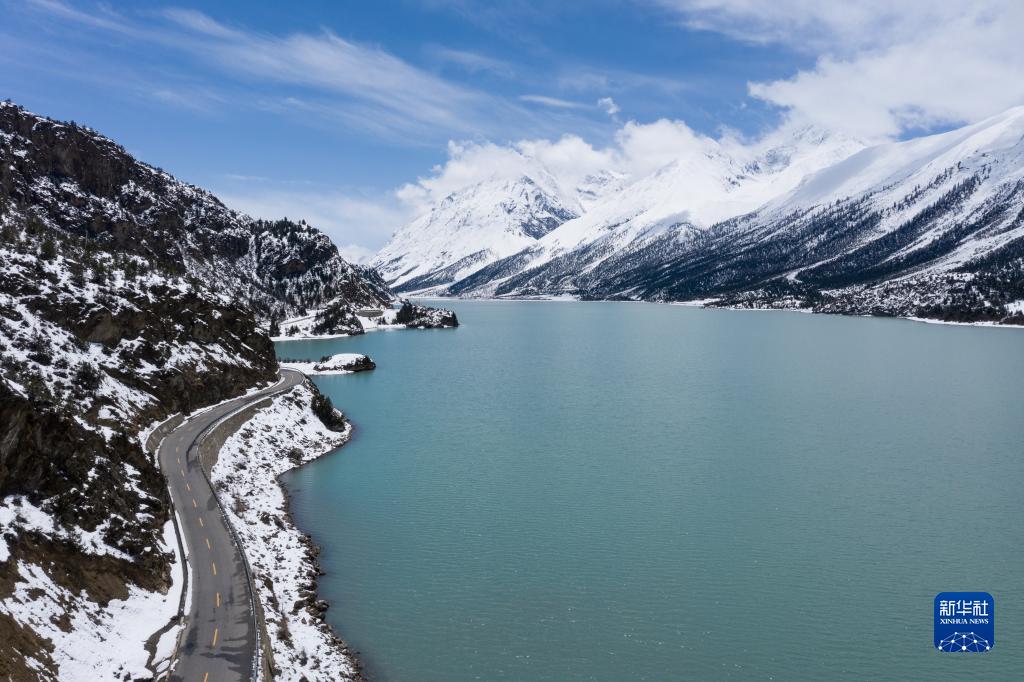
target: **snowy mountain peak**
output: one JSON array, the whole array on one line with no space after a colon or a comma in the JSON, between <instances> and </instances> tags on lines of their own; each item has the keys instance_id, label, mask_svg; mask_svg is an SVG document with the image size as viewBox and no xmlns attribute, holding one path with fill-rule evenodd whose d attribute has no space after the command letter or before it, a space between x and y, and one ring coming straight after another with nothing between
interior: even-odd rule
<instances>
[{"instance_id":1,"label":"snowy mountain peak","mask_svg":"<svg viewBox=\"0 0 1024 682\"><path fill-rule=\"evenodd\" d=\"M397 288L408 290L430 288L450 283L489 263L526 248L565 222L581 214L582 209L578 202L563 196L552 176L538 173L538 177L522 175L511 179L498 175L451 193L428 212L397 232L371 263Z\"/></svg>"},{"instance_id":2,"label":"snowy mountain peak","mask_svg":"<svg viewBox=\"0 0 1024 682\"><path fill-rule=\"evenodd\" d=\"M627 185L628 175L613 170L603 170L585 176L575 189L578 200L584 209L588 209L595 203L621 190Z\"/></svg>"},{"instance_id":3,"label":"snowy mountain peak","mask_svg":"<svg viewBox=\"0 0 1024 682\"><path fill-rule=\"evenodd\" d=\"M638 178L612 168L586 175L568 192L540 161L520 155L515 158L529 173L498 175L450 193L427 213L396 234L372 262L392 285L403 291L431 289L453 283L501 259L527 249L530 255L520 260L522 266L539 264L573 249L602 242L601 252L606 254L634 240L671 228L703 229L715 223L754 210L773 197L795 188L805 174L836 162L864 145L826 130L809 126L787 126L753 145L701 137L674 158Z\"/></svg>"},{"instance_id":4,"label":"snowy mountain peak","mask_svg":"<svg viewBox=\"0 0 1024 682\"><path fill-rule=\"evenodd\" d=\"M525 296L552 295L649 300L716 299L727 305L810 308L825 311L1024 324L1024 137L1024 108L1018 107L977 123L940 134L864 147L859 141L808 127L784 131L727 155L697 153L680 158L643 177L542 238L531 248L499 261L449 288L448 293L465 296Z\"/></svg>"}]
</instances>

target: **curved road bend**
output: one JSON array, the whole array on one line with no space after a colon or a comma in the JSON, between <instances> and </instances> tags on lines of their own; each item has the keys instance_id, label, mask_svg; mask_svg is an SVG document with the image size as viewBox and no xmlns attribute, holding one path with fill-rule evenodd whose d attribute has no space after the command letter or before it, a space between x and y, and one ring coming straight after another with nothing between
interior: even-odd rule
<instances>
[{"instance_id":1,"label":"curved road bend","mask_svg":"<svg viewBox=\"0 0 1024 682\"><path fill-rule=\"evenodd\" d=\"M186 682L220 682L238 680L247 681L252 678L257 642L251 599L252 591L241 552L227 526L198 458L197 440L217 421L270 395L287 390L303 381L303 374L290 370L282 370L282 380L271 387L230 401L189 419L165 436L158 449L160 465L167 479L172 500L178 513L190 570L191 608L170 679Z\"/></svg>"}]
</instances>

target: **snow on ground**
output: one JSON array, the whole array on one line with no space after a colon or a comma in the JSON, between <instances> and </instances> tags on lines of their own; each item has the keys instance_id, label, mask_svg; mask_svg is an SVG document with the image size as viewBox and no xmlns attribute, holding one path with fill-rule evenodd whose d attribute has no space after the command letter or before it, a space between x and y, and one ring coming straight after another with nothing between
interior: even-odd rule
<instances>
[{"instance_id":1,"label":"snow on ground","mask_svg":"<svg viewBox=\"0 0 1024 682\"><path fill-rule=\"evenodd\" d=\"M308 315L289 319L280 322L280 328L284 334L271 337L273 341L296 340L313 338L322 339L346 337L351 334L314 334L312 330L317 316L322 310L313 310ZM404 329L405 325L397 323L396 318L398 311L392 308L384 308L380 316L370 317L356 315L364 331L372 331L380 329Z\"/></svg>"},{"instance_id":2,"label":"snow on ground","mask_svg":"<svg viewBox=\"0 0 1024 682\"><path fill-rule=\"evenodd\" d=\"M23 380L33 377L43 384L53 400L73 414L86 414L95 403L103 404L97 411L101 423L112 425L132 420L138 413L157 402L153 396L124 382L126 357L138 349L142 339L122 339L114 346L81 342L66 328L49 320L26 300L31 297L0 291L0 308L6 311L0 318L0 347L4 360L0 376L12 389L24 395ZM159 297L153 291L162 290L167 298L189 291L183 278L153 271L140 275L130 284L113 258L101 253L94 257L107 268L109 282L102 286L92 282L74 283L73 269L83 264L60 255L49 261L0 245L0 262L4 263L4 274L12 281L22 280L38 284L39 292L31 298L51 298L56 301L95 305L101 300L113 315L138 310L138 301L156 302ZM161 341L153 345L154 351L165 355L159 366L137 358L127 373L141 377L174 369L192 368L201 371L211 364L251 366L245 358L236 357L221 343L204 344ZM98 386L81 395L75 374L90 368L98 373ZM100 432L108 438L115 432L108 426L98 427L89 420L79 421L83 427ZM130 257L129 262L145 264L145 259ZM128 289L137 293L134 299L125 294Z\"/></svg>"},{"instance_id":3,"label":"snow on ground","mask_svg":"<svg viewBox=\"0 0 1024 682\"><path fill-rule=\"evenodd\" d=\"M64 680L150 679L153 673L146 667L150 655L145 648L147 639L176 616L183 582L173 526L169 521L164 530L164 544L174 550L173 584L166 594L146 591L130 585L127 600L111 600L104 608L92 602L84 590L76 593L57 584L41 566L21 561L17 565L17 579L12 594L0 601L0 613L6 613L19 623L28 625L38 635L50 640L54 647L51 657L58 667L58 678ZM11 508L43 525L52 524L51 517L22 500L22 505L7 505L8 497L1 513L4 528ZM29 663L39 672L41 679L50 679L42 663L34 660Z\"/></svg>"},{"instance_id":4,"label":"snow on ground","mask_svg":"<svg viewBox=\"0 0 1024 682\"><path fill-rule=\"evenodd\" d=\"M329 431L311 410L313 394L309 386L301 385L274 399L271 405L260 410L224 443L210 477L237 532L254 574L254 581L265 615L267 630L280 680L335 680L353 675L356 669L343 644L315 610L315 561L309 540L291 521L284 492L278 482L278 476L287 470L312 460L342 445L349 437L350 425L342 432Z\"/></svg>"},{"instance_id":5,"label":"snow on ground","mask_svg":"<svg viewBox=\"0 0 1024 682\"><path fill-rule=\"evenodd\" d=\"M311 361L305 362L297 361L281 360L280 365L285 368L297 370L307 375L347 374L368 369L372 369L374 365L371 359L366 355L351 353L340 353L324 358L317 362Z\"/></svg>"}]
</instances>

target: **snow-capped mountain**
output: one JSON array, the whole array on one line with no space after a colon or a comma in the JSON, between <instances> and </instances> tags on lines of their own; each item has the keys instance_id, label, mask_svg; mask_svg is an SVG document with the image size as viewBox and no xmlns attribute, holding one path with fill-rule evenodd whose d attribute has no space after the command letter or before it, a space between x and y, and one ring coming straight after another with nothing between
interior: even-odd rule
<instances>
[{"instance_id":1,"label":"snow-capped mountain","mask_svg":"<svg viewBox=\"0 0 1024 682\"><path fill-rule=\"evenodd\" d=\"M857 141L811 128L801 128L781 139L771 139L756 147L728 144L701 137L692 149L646 176L629 183L618 176L623 188L608 193L590 205L585 214L568 222L520 252L452 285L451 291L458 294L497 295L580 294L578 279L612 256L626 252L668 231L683 239L705 230L717 222L751 211L777 195L795 187L809 170L824 167L864 147Z\"/></svg>"},{"instance_id":2,"label":"snow-capped mountain","mask_svg":"<svg viewBox=\"0 0 1024 682\"><path fill-rule=\"evenodd\" d=\"M488 181L457 191L397 234L373 261L392 285L404 291L432 290L470 278L476 283L491 264L512 256L519 272L585 248L596 258L613 254L636 240L666 229L677 229L684 226L702 229L716 222L751 210L796 185L805 174L843 158L864 146L858 142L807 126L753 147L723 143L707 138L695 138L694 148L644 178L632 179L625 173L609 169L586 176L567 197L543 167L538 174L545 180L543 189L525 176L514 181ZM510 271L508 263L500 264L505 277ZM527 229L539 221L545 229Z\"/></svg>"},{"instance_id":3,"label":"snow-capped mountain","mask_svg":"<svg viewBox=\"0 0 1024 682\"><path fill-rule=\"evenodd\" d=\"M1024 108L1016 108L984 121L946 133L870 147L808 126L780 133L751 148L712 141L587 206L586 211L521 250L481 268L446 287L444 294L463 296L569 296L642 300L716 299L720 305L809 306L819 310L977 320L1015 320L1024 306L1021 276L1024 235Z\"/></svg>"},{"instance_id":4,"label":"snow-capped mountain","mask_svg":"<svg viewBox=\"0 0 1024 682\"><path fill-rule=\"evenodd\" d=\"M626 185L629 178L626 174L606 169L586 176L576 187L575 191L582 208L588 210L603 199L622 190Z\"/></svg>"},{"instance_id":5,"label":"snow-capped mountain","mask_svg":"<svg viewBox=\"0 0 1024 682\"><path fill-rule=\"evenodd\" d=\"M396 290L423 290L450 284L492 262L522 250L567 221L583 213L579 201L562 195L553 179L538 172L539 181L526 174L513 179L494 177L450 194L431 210L397 233L371 262Z\"/></svg>"},{"instance_id":6,"label":"snow-capped mountain","mask_svg":"<svg viewBox=\"0 0 1024 682\"><path fill-rule=\"evenodd\" d=\"M720 297L724 302L754 305L805 305L821 311L927 317L969 321L1018 321L1024 298L1024 106L958 130L922 138L870 147L807 177L798 186L747 215L717 225L686 242L655 241L618 256L603 269L591 273L582 288L590 295L666 300Z\"/></svg>"}]
</instances>

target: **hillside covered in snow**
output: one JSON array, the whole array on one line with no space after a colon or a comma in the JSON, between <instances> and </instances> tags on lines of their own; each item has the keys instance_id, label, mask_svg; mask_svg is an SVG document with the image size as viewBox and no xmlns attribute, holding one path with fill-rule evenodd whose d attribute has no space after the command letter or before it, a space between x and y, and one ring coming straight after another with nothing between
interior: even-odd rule
<instances>
[{"instance_id":1,"label":"hillside covered in snow","mask_svg":"<svg viewBox=\"0 0 1024 682\"><path fill-rule=\"evenodd\" d=\"M346 263L326 236L304 223L259 221L225 208L214 196L130 157L123 148L88 128L43 118L7 102L0 104L0 402L0 678L25 679L139 679L153 676L157 629L177 612L177 595L170 592L176 548L165 478L141 441L158 421L233 397L276 379L278 364L268 332L274 321L310 308L348 310L389 306L392 295L377 275Z\"/></svg>"},{"instance_id":2,"label":"hillside covered in snow","mask_svg":"<svg viewBox=\"0 0 1024 682\"><path fill-rule=\"evenodd\" d=\"M526 175L513 179L495 178L477 183L449 195L430 211L396 234L371 262L396 289L423 290L452 283L488 264L529 247L565 222L581 215L583 210L579 200L563 196L554 179L545 173L540 173L541 183Z\"/></svg>"},{"instance_id":3,"label":"hillside covered in snow","mask_svg":"<svg viewBox=\"0 0 1024 682\"><path fill-rule=\"evenodd\" d=\"M753 146L739 147L704 138L700 147L641 178L627 178L621 186L582 207L579 214L504 258L465 265L451 283L422 282L431 294L477 297L573 296L578 298L665 301L710 300L713 305L760 307L802 307L825 312L906 316L956 321L1020 323L1024 295L1024 108L1016 108L981 122L942 134L867 147L856 141L808 127L782 131ZM418 280L397 283L404 291L420 287ZM406 246L407 258L415 262L417 250ZM398 234L408 239L413 226ZM475 234L485 230L474 222Z\"/></svg>"}]
</instances>

